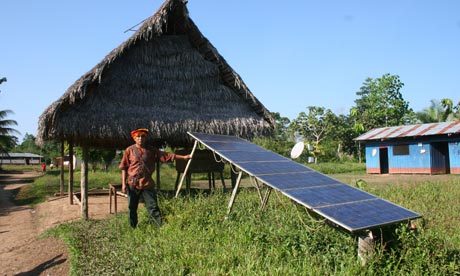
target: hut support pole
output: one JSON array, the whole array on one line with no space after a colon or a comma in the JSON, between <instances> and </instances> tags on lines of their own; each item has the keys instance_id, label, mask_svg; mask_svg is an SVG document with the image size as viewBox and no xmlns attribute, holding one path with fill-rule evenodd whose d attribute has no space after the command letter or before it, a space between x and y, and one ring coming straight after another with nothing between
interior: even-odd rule
<instances>
[{"instance_id":1,"label":"hut support pole","mask_svg":"<svg viewBox=\"0 0 460 276\"><path fill-rule=\"evenodd\" d=\"M87 219L88 219L88 146L84 145L82 149L83 157L83 161L81 164L81 181L80 186L81 186L80 190L81 200L81 210L82 218Z\"/></svg>"},{"instance_id":2,"label":"hut support pole","mask_svg":"<svg viewBox=\"0 0 460 276\"><path fill-rule=\"evenodd\" d=\"M61 143L61 159L60 176L60 196L63 196L64 194L64 153L64 140L62 140Z\"/></svg>"},{"instance_id":3,"label":"hut support pole","mask_svg":"<svg viewBox=\"0 0 460 276\"><path fill-rule=\"evenodd\" d=\"M73 152L73 142L71 141L69 141L69 156L71 160L69 163L69 172L68 187L68 191L69 201L72 206L73 204L73 189L74 173Z\"/></svg>"},{"instance_id":4,"label":"hut support pole","mask_svg":"<svg viewBox=\"0 0 460 276\"><path fill-rule=\"evenodd\" d=\"M191 157L187 162L185 169L181 177L181 179L179 185L178 185L175 197L177 198L181 189L182 185L184 180L187 175L188 170L191 162L193 158L193 155L195 151L198 144L198 142L196 139L192 150L190 154L191 156Z\"/></svg>"},{"instance_id":5,"label":"hut support pole","mask_svg":"<svg viewBox=\"0 0 460 276\"><path fill-rule=\"evenodd\" d=\"M236 197L241 180L243 171L240 171L238 174L238 176L235 185L233 189L232 195L228 206L227 215L231 212L234 201Z\"/></svg>"}]
</instances>

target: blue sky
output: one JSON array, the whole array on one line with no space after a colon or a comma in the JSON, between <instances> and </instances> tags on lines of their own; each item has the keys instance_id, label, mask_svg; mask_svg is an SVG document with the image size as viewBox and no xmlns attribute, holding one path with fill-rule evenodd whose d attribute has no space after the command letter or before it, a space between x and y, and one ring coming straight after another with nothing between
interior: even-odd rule
<instances>
[{"instance_id":1,"label":"blue sky","mask_svg":"<svg viewBox=\"0 0 460 276\"><path fill-rule=\"evenodd\" d=\"M404 85L401 91L404 98L416 112L428 107L432 99L451 98L456 104L460 99L460 1L394 0L385 1L301 0L272 1L268 0L189 0L188 7L192 20L245 82L252 92L268 109L292 120L309 105L326 107L337 114L346 114L353 105L356 95L366 78L377 78L386 73L399 76ZM7 77L8 81L0 86L0 110L11 109L16 113L8 118L18 121L17 131L37 135L38 120L43 111L63 94L77 79L96 65L110 52L133 34L127 30L155 12L163 2L158 0L87 0L69 1L47 0L3 0L0 12L1 39L0 48L0 77Z\"/></svg>"}]
</instances>

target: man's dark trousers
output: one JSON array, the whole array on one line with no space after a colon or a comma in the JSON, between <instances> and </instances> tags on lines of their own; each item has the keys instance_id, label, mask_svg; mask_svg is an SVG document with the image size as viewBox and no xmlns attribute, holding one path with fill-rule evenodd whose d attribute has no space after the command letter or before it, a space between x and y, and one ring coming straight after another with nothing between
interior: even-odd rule
<instances>
[{"instance_id":1,"label":"man's dark trousers","mask_svg":"<svg viewBox=\"0 0 460 276\"><path fill-rule=\"evenodd\" d=\"M158 204L157 195L156 191L154 187L149 187L145 189L139 190L128 185L128 200L129 216L129 220L131 227L135 228L138 223L138 216L137 212L140 198L143 197L146 209L151 223L157 227L161 226L162 222L160 210Z\"/></svg>"}]
</instances>

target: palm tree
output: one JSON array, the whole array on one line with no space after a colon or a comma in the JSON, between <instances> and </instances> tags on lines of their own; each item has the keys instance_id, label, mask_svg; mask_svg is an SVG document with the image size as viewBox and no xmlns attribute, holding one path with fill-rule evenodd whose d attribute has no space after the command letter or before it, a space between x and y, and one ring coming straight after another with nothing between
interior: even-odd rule
<instances>
[{"instance_id":1,"label":"palm tree","mask_svg":"<svg viewBox=\"0 0 460 276\"><path fill-rule=\"evenodd\" d=\"M20 132L13 128L10 127L13 126L17 126L17 122L15 120L7 119L7 115L14 114L14 112L10 110L0 110L0 147L2 151L6 151L16 146L17 142L17 137L16 137L11 134L20 134Z\"/></svg>"},{"instance_id":2,"label":"palm tree","mask_svg":"<svg viewBox=\"0 0 460 276\"><path fill-rule=\"evenodd\" d=\"M417 112L416 115L417 119L422 123L428 123L443 122L445 117L444 103L440 103L439 100L433 99L431 101L431 105L428 107L423 109L421 112Z\"/></svg>"},{"instance_id":3,"label":"palm tree","mask_svg":"<svg viewBox=\"0 0 460 276\"><path fill-rule=\"evenodd\" d=\"M11 134L20 134L20 132L15 129L11 128L12 125L17 126L17 122L15 120L7 119L6 119L8 115L13 114L14 114L14 112L10 110L0 110L0 150L5 153L10 149L17 145L17 137L16 137ZM4 77L0 79L0 84L7 81L8 80Z\"/></svg>"}]
</instances>

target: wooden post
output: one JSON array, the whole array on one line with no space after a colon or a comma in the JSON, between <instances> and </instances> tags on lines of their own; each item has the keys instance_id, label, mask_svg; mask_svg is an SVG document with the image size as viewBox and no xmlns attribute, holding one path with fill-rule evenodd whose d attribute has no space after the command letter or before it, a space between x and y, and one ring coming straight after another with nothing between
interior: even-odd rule
<instances>
[{"instance_id":1,"label":"wooden post","mask_svg":"<svg viewBox=\"0 0 460 276\"><path fill-rule=\"evenodd\" d=\"M230 169L231 183L231 187L233 188L235 187L236 179L236 175L235 171L236 169L234 165L232 164L230 164Z\"/></svg>"},{"instance_id":2,"label":"wooden post","mask_svg":"<svg viewBox=\"0 0 460 276\"><path fill-rule=\"evenodd\" d=\"M263 202L262 200L261 210L264 210L266 206L271 193L272 189L271 187L267 186L267 190L264 197Z\"/></svg>"},{"instance_id":3,"label":"wooden post","mask_svg":"<svg viewBox=\"0 0 460 276\"><path fill-rule=\"evenodd\" d=\"M263 204L263 198L261 193L260 186L258 183L257 179L253 176L251 176L250 179L252 184L256 187L261 204Z\"/></svg>"},{"instance_id":4,"label":"wooden post","mask_svg":"<svg viewBox=\"0 0 460 276\"><path fill-rule=\"evenodd\" d=\"M358 237L358 257L360 260L362 265L365 266L370 260L371 259L374 252L375 247L375 243L373 234L370 230L366 230L365 232L360 234Z\"/></svg>"},{"instance_id":5,"label":"wooden post","mask_svg":"<svg viewBox=\"0 0 460 276\"><path fill-rule=\"evenodd\" d=\"M187 175L188 170L193 157L193 155L195 151L198 144L198 141L196 140L193 147L192 152L190 154L192 158L190 158L187 162L186 166L180 181L179 185L178 185L175 197L177 198L181 189L183 182Z\"/></svg>"},{"instance_id":6,"label":"wooden post","mask_svg":"<svg viewBox=\"0 0 460 276\"><path fill-rule=\"evenodd\" d=\"M160 191L160 184L161 186L160 179L160 162L158 162L160 161L156 162L156 186L157 184L156 188L159 193Z\"/></svg>"},{"instance_id":7,"label":"wooden post","mask_svg":"<svg viewBox=\"0 0 460 276\"><path fill-rule=\"evenodd\" d=\"M228 206L227 215L230 213L235 199L236 197L240 182L241 182L242 173L244 172L240 171L238 174L238 176L235 185L233 189L232 195Z\"/></svg>"},{"instance_id":8,"label":"wooden post","mask_svg":"<svg viewBox=\"0 0 460 276\"><path fill-rule=\"evenodd\" d=\"M64 148L65 144L63 139L61 142L61 160L60 177L60 196L63 196L64 194L64 153Z\"/></svg>"},{"instance_id":9,"label":"wooden post","mask_svg":"<svg viewBox=\"0 0 460 276\"><path fill-rule=\"evenodd\" d=\"M73 141L69 141L69 155L72 160L69 163L69 172L68 191L69 201L72 206L73 204L73 189L74 173L73 154Z\"/></svg>"},{"instance_id":10,"label":"wooden post","mask_svg":"<svg viewBox=\"0 0 460 276\"><path fill-rule=\"evenodd\" d=\"M90 218L88 216L88 146L84 145L82 148L83 158L83 160L81 164L81 179L80 186L81 204L81 208L82 218L86 219Z\"/></svg>"}]
</instances>

